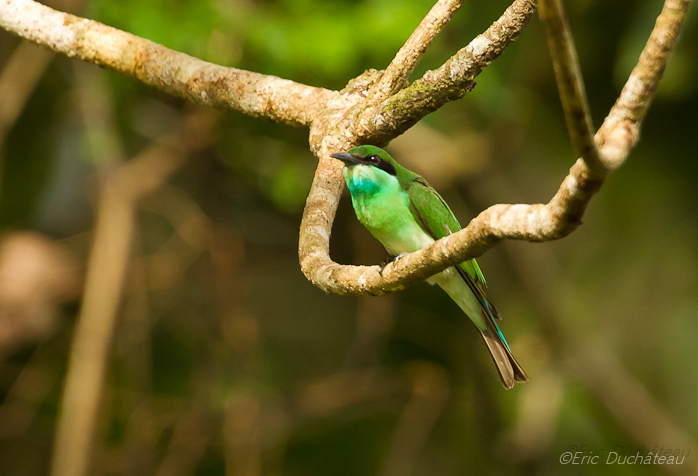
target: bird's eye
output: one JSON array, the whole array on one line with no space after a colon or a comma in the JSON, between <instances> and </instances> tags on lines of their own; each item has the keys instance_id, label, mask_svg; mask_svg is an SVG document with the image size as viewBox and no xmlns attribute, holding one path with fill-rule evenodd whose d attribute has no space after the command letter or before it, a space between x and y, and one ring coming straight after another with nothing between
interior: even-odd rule
<instances>
[{"instance_id":1,"label":"bird's eye","mask_svg":"<svg viewBox=\"0 0 698 476\"><path fill-rule=\"evenodd\" d=\"M380 160L379 156L377 155L372 155L368 157L368 161L374 163L378 163Z\"/></svg>"}]
</instances>

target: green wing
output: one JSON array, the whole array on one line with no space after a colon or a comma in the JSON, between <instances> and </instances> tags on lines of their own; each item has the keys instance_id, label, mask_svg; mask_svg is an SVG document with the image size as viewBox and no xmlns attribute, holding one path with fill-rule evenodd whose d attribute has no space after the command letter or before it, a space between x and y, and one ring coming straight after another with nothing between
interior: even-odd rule
<instances>
[{"instance_id":1,"label":"green wing","mask_svg":"<svg viewBox=\"0 0 698 476\"><path fill-rule=\"evenodd\" d=\"M506 389L512 388L515 382L524 382L528 380L526 374L513 356L504 337L495 320L501 318L497 310L486 297L484 292L485 280L475 260L469 260L454 267L463 279L479 303L483 312L481 316L468 316L480 331L483 338L497 367L501 379ZM462 229L460 225L448 206L439 194L421 177L414 175L411 179L402 183L408 183L407 189L410 199L410 209L416 220L432 238L438 239Z\"/></svg>"},{"instance_id":2,"label":"green wing","mask_svg":"<svg viewBox=\"0 0 698 476\"><path fill-rule=\"evenodd\" d=\"M425 231L436 240L455 232L459 231L462 227L445 201L422 177L418 176L409 185L408 193L410 198L410 209L415 218L422 226ZM497 319L501 318L497 310L487 299L484 292L486 281L476 261L473 259L462 263L456 267L484 309L490 311L493 317Z\"/></svg>"}]
</instances>

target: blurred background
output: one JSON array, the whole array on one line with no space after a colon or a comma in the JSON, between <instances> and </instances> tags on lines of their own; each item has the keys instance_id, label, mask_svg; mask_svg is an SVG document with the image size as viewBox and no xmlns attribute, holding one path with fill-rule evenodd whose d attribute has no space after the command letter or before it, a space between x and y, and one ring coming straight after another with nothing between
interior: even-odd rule
<instances>
[{"instance_id":1,"label":"blurred background","mask_svg":"<svg viewBox=\"0 0 698 476\"><path fill-rule=\"evenodd\" d=\"M89 475L416 475L695 474L698 469L698 272L698 156L693 141L698 131L698 19L693 11L629 162L609 179L586 213L584 225L561 242L502 244L480 259L491 297L503 315L502 329L531 381L505 392L478 333L442 291L424 284L384 298L326 296L300 273L297 255L298 226L317 160L308 151L307 130L198 107L147 88L134 80L50 53L0 30L0 468L8 476L75 473L85 455L91 455ZM97 20L209 61L337 90L368 68L383 69L432 5L432 1L346 0L53 0L52 7ZM441 192L463 224L492 203L547 203L576 159L567 135L541 24L536 16L517 42L480 76L475 91L426 118L388 148L400 162L422 174ZM597 128L614 102L661 9L662 1L587 0L566 3ZM468 1L427 54L412 79L438 66L499 17L507 1ZM332 258L344 264L377 264L387 253L358 223L345 193L332 232ZM621 456L658 452L685 456L681 465L604 465L611 451ZM559 458L567 451L601 456L597 465L562 465ZM94 444L77 436L94 431Z\"/></svg>"}]
</instances>

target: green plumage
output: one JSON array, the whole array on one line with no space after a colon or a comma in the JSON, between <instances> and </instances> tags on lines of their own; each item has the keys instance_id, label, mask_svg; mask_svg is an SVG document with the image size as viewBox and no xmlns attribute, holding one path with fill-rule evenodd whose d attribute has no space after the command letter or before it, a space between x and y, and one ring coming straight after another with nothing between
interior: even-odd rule
<instances>
[{"instance_id":1,"label":"green plumage","mask_svg":"<svg viewBox=\"0 0 698 476\"><path fill-rule=\"evenodd\" d=\"M331 156L345 162L343 173L352 198L352 203L359 220L386 248L394 256L415 251L441 238L462 229L460 224L442 197L419 175L401 166L383 150L374 146L360 146ZM514 358L495 320L500 318L496 309L487 299L484 291L485 279L476 261L470 260L448 269L430 278L428 282L439 285L458 304L479 330L494 360L505 388L512 388L515 382L526 382L527 376Z\"/></svg>"}]
</instances>

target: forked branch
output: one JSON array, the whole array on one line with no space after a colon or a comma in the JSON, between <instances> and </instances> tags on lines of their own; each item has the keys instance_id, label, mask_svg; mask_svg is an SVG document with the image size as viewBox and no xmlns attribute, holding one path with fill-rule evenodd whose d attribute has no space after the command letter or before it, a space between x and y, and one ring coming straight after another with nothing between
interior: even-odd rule
<instances>
[{"instance_id":1,"label":"forked branch","mask_svg":"<svg viewBox=\"0 0 698 476\"><path fill-rule=\"evenodd\" d=\"M475 87L475 79L491 62L501 55L508 46L515 41L529 22L536 10L536 0L515 0L495 22L484 32L459 51L436 70L427 72L424 76L385 100L377 107L367 111L365 115L370 118L368 128L372 142L377 144L384 143L406 131L424 117L450 102L461 98Z\"/></svg>"},{"instance_id":2,"label":"forked branch","mask_svg":"<svg viewBox=\"0 0 698 476\"><path fill-rule=\"evenodd\" d=\"M393 94L406 85L409 77L430 45L447 24L455 11L463 4L465 0L438 0L437 2L400 50L385 71L383 75L373 88L373 101L382 101Z\"/></svg>"},{"instance_id":3,"label":"forked branch","mask_svg":"<svg viewBox=\"0 0 698 476\"><path fill-rule=\"evenodd\" d=\"M637 65L630 76L618 100L595 137L597 151L588 142L589 117L581 79L566 20L557 23L556 28L562 29L562 37L567 39L559 54L553 52L559 81L567 77L577 84L569 88L562 85L561 94L572 98L572 109L568 101L562 100L568 116L582 112L582 120L571 124L572 134L579 133L575 143L584 157L575 163L556 194L547 205L496 205L482 212L462 230L388 265L382 272L378 266L341 266L329 259L329 228L332 222L336 200L328 187L323 194L309 196L301 232L300 251L301 266L305 274L314 284L328 292L342 294L386 294L413 284L462 261L478 257L501 240L549 241L562 238L576 229L589 202L602 185L606 175L623 162L639 138L639 128L676 44L691 0L667 0ZM321 160L315 183L329 184L338 179L338 167L332 168ZM554 15L564 20L564 14L554 3L551 8ZM603 158L603 166L597 164L595 154ZM408 93L409 88L393 96L396 101L399 95Z\"/></svg>"},{"instance_id":4,"label":"forked branch","mask_svg":"<svg viewBox=\"0 0 698 476\"><path fill-rule=\"evenodd\" d=\"M402 133L422 118L448 102L459 98L474 87L477 75L509 45L517 38L535 11L535 0L515 0L499 19L484 32L435 71L428 72L420 79L378 104L370 96L359 102L348 111L339 109L334 115L325 116L326 123L317 121L311 129L311 146L320 160L306 204L300 231L299 254L301 269L311 282L328 292L343 294L385 294L422 280L448 267L445 260L432 263L431 247L420 251L418 261L413 257L388 266L381 274L378 266L343 266L332 261L329 255L329 242L332 225L343 186L340 162L328 157L333 153L359 143L384 143ZM451 264L458 262L458 257L449 258L443 253L441 257Z\"/></svg>"}]
</instances>

